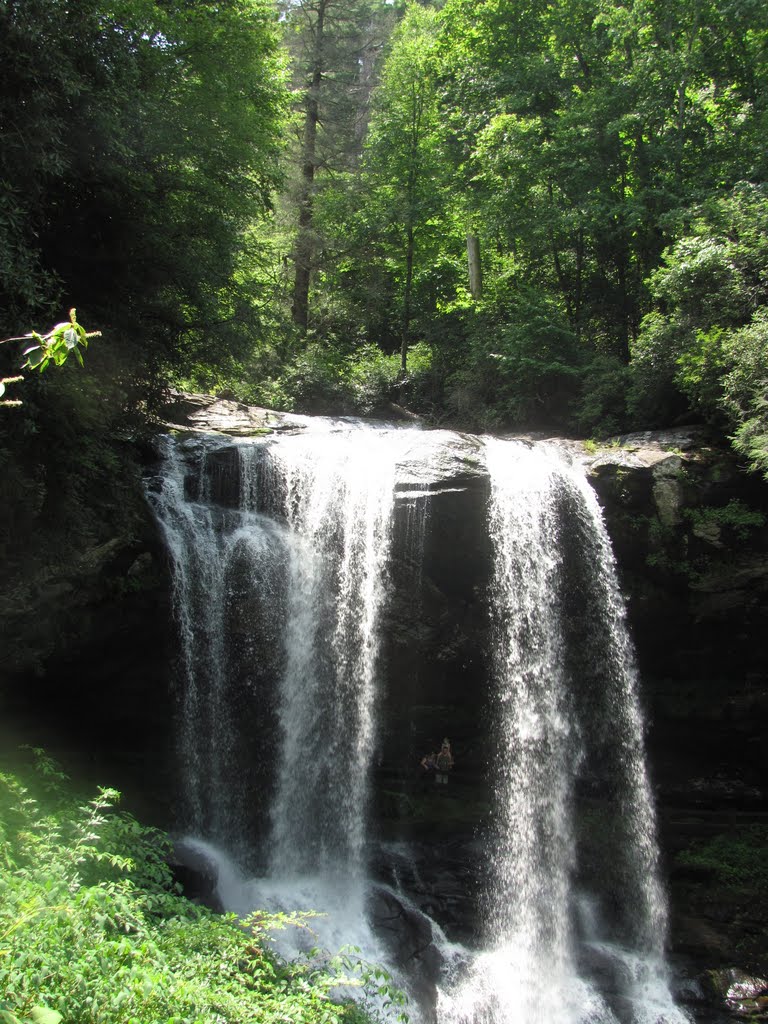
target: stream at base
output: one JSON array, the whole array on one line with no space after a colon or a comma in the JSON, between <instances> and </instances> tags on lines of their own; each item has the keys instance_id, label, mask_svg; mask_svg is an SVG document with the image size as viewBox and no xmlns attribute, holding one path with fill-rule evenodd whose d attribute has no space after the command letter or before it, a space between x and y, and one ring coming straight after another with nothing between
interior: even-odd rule
<instances>
[{"instance_id":1,"label":"stream at base","mask_svg":"<svg viewBox=\"0 0 768 1024\"><path fill-rule=\"evenodd\" d=\"M527 936L514 936L494 949L476 949L448 939L438 923L422 914L406 893L374 883L362 899L367 906L384 891L393 903L418 918L429 937L429 957L421 948L421 970L405 969L369 915L349 905L346 891L313 874L303 877L250 877L221 847L189 835L178 841L208 862L217 879L213 903L244 918L257 909L275 913L305 912L310 916L299 926L289 926L270 933L270 943L279 955L289 959L313 954L321 961L345 950L363 965L382 965L409 998L406 1011L412 1024L430 1024L435 1021L459 1024L536 1024L555 1021L571 1024L689 1024L691 1018L675 1004L670 991L668 969L664 961L606 942L595 919L593 900L584 896L579 907L581 932L579 943L583 972L562 976L562 966L541 960L533 977L526 956ZM338 996L356 998L355 988L340 990ZM386 1014L387 1009L382 999L377 1008ZM367 1003L376 1005L376 998L368 994ZM561 972L553 985L553 968Z\"/></svg>"}]
</instances>

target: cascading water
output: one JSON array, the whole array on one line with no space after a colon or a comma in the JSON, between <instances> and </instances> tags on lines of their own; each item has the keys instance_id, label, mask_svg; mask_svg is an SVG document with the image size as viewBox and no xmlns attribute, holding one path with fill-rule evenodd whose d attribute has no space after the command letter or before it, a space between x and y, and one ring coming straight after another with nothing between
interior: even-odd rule
<instances>
[{"instance_id":1,"label":"cascading water","mask_svg":"<svg viewBox=\"0 0 768 1024\"><path fill-rule=\"evenodd\" d=\"M240 645L242 632L237 626L237 610L242 591L259 592L279 618L288 547L286 534L279 524L257 513L249 503L248 473L244 473L234 509L211 503L211 478L208 447L196 443L186 449L167 437L162 439L164 468L149 496L163 531L172 565L173 601L179 631L182 685L179 738L182 802L181 816L188 829L223 840L241 836L252 797L237 761L243 738L236 722L245 694L232 692L232 663Z\"/></svg>"},{"instance_id":2,"label":"cascading water","mask_svg":"<svg viewBox=\"0 0 768 1024\"><path fill-rule=\"evenodd\" d=\"M361 899L368 800L369 769L373 749L379 619L386 590L394 487L395 451L387 434L352 429L342 435L293 437L270 449L272 468L282 482L284 514L301 543L294 544L290 561L286 629L286 665L280 686L280 717L283 739L279 762L277 791L272 813L272 875L316 873L329 879L336 877L347 893Z\"/></svg>"},{"instance_id":3,"label":"cascading water","mask_svg":"<svg viewBox=\"0 0 768 1024\"><path fill-rule=\"evenodd\" d=\"M416 467L449 450L452 435L316 421L306 431L264 439L165 441L165 467L150 495L171 554L183 676L181 740L187 824L195 834L243 855L245 822L261 817L255 834L268 838L261 879L227 869L226 904L230 910L310 908L331 913L330 927L319 927L328 945L355 942L373 959L387 959L366 921L369 790L381 680L381 630L388 595L396 506L404 509L397 541L408 580L411 614L418 614L422 583L421 557L433 488ZM685 1020L669 996L663 962L664 902L658 879L654 818L644 760L636 675L609 543L594 495L583 476L547 446L487 439L482 450L490 482L489 529L494 555L489 602L492 625L490 736L492 809L477 870L484 886L484 930L478 951L448 945L435 925L432 939L443 950L447 970L438 997L439 1018L451 1024L670 1024ZM590 876L588 831L601 826L601 871ZM459 469L446 493L464 487Z\"/></svg>"},{"instance_id":4,"label":"cascading water","mask_svg":"<svg viewBox=\"0 0 768 1024\"><path fill-rule=\"evenodd\" d=\"M492 821L487 836L489 854L483 951L470 958L462 980L443 990L440 1016L451 1021L509 1024L684 1021L669 993L664 964L665 910L658 877L654 815L644 760L636 674L610 547L595 496L585 479L552 450L488 438L486 448L491 487L489 526L495 554L491 594L494 636L495 733L492 746L494 793ZM599 774L610 789L611 835L606 834L604 855L617 884L589 897L579 892L579 780ZM605 921L600 903L611 903L615 920ZM602 973L600 988L589 979L596 966Z\"/></svg>"},{"instance_id":5,"label":"cascading water","mask_svg":"<svg viewBox=\"0 0 768 1024\"><path fill-rule=\"evenodd\" d=\"M506 1019L523 1022L535 1020L543 977L556 1008L566 1002L569 960L567 907L573 858L572 820L573 782L583 753L564 668L562 611L558 604L558 584L562 555L557 539L557 481L548 462L524 447L488 442L487 461L491 480L490 531L496 553L491 603L495 616L493 668L496 680L497 722L494 851L488 888L490 939L512 955L504 982L496 994Z\"/></svg>"},{"instance_id":6,"label":"cascading water","mask_svg":"<svg viewBox=\"0 0 768 1024\"><path fill-rule=\"evenodd\" d=\"M225 446L213 440L199 452L200 441L176 443L166 438L164 474L150 496L166 537L174 569L174 601L181 639L184 685L181 727L188 824L191 829L237 851L242 824L235 813L223 813L233 802L232 783L244 774L232 763L237 733L232 705L242 701L241 687L230 667L227 631L235 600L244 596L231 583L230 562L246 553L254 593L249 600L265 620L253 645L258 648L265 634L279 635L270 658L276 683L276 718L280 739L275 755L267 882L255 883L241 901L261 899L276 907L294 901L315 909L344 908L345 927L364 919L365 867L370 771L375 740L380 618L386 596L397 461L413 442L413 433L320 421L325 428L269 440L240 441L228 491L215 455ZM426 514L425 495L409 500L410 545L416 553ZM339 941L362 940L359 930ZM270 584L265 593L257 593L265 578ZM222 500L235 508L221 509Z\"/></svg>"}]
</instances>

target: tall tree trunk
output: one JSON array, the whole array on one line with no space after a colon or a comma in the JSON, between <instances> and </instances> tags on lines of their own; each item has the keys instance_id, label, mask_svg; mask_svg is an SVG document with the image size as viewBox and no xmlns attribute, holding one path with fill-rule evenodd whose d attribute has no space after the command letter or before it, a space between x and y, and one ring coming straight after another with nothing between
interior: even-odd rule
<instances>
[{"instance_id":1,"label":"tall tree trunk","mask_svg":"<svg viewBox=\"0 0 768 1024\"><path fill-rule=\"evenodd\" d=\"M324 69L324 36L325 18L328 0L319 0L316 10L317 14L311 70L311 76L305 99L306 108L302 148L302 175L299 199L298 231L295 249L295 273L292 308L292 316L295 324L303 331L307 330L309 315L309 290L314 250L313 230L314 210L314 181L317 162L317 133L320 105L319 101Z\"/></svg>"},{"instance_id":2,"label":"tall tree trunk","mask_svg":"<svg viewBox=\"0 0 768 1024\"><path fill-rule=\"evenodd\" d=\"M479 237L469 232L466 237L469 291L474 300L479 300L482 296L483 285L482 276L482 269Z\"/></svg>"},{"instance_id":3,"label":"tall tree trunk","mask_svg":"<svg viewBox=\"0 0 768 1024\"><path fill-rule=\"evenodd\" d=\"M407 229L406 252L406 269L401 346L401 371L404 376L407 369L407 358L410 323L414 257L414 228L410 224Z\"/></svg>"},{"instance_id":4,"label":"tall tree trunk","mask_svg":"<svg viewBox=\"0 0 768 1024\"><path fill-rule=\"evenodd\" d=\"M584 234L583 227L579 226L576 236L576 274L574 304L575 332L577 340L581 341L582 331L583 307L583 290L584 284L583 279L584 257Z\"/></svg>"}]
</instances>

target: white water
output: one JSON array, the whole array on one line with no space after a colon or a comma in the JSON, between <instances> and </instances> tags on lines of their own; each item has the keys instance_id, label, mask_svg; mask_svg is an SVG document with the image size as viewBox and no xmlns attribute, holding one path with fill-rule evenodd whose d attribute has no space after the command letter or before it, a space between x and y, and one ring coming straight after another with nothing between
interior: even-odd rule
<instances>
[{"instance_id":1,"label":"white water","mask_svg":"<svg viewBox=\"0 0 768 1024\"><path fill-rule=\"evenodd\" d=\"M287 540L285 530L277 523L255 512L242 492L236 509L225 509L210 502L210 478L207 472L208 449L195 449L199 459L198 471L191 477L183 448L167 437L163 439L164 470L150 498L163 532L172 564L173 602L179 632L182 687L179 727L180 775L185 823L199 833L221 838L235 836L241 832L249 798L240 785L234 757L239 738L229 672L234 643L230 627L239 589L246 586L279 607Z\"/></svg>"},{"instance_id":2,"label":"white water","mask_svg":"<svg viewBox=\"0 0 768 1024\"><path fill-rule=\"evenodd\" d=\"M379 676L380 620L388 593L396 467L422 438L415 431L375 430L320 421L325 429L263 441L239 443L232 487L237 489L236 508L224 514L211 505L213 464L205 454L190 466L182 445L167 443L165 472L153 499L172 556L184 678L181 750L188 793L188 823L197 839L185 839L215 864L219 879L217 894L224 908L244 916L258 906L271 911L310 911L317 914L301 929L290 929L274 938L285 956L319 945L331 952L352 944L374 963L386 960L386 952L368 923L366 855L370 771L375 748ZM276 602L275 626L280 632L277 686L279 743L271 808L267 875L258 878L238 867L229 852L238 849L236 818L223 823L220 808L232 800L216 757L201 764L200 750L232 746L226 728L236 726L219 694L237 689L229 675L224 623L233 612L226 599L228 553L250 534L255 567L261 555L281 563L281 584L263 597ZM429 497L412 486L397 498L406 505L408 555L419 568Z\"/></svg>"},{"instance_id":3,"label":"white water","mask_svg":"<svg viewBox=\"0 0 768 1024\"><path fill-rule=\"evenodd\" d=\"M491 739L494 800L488 835L484 907L487 924L480 952L463 949L432 929L445 964L437 1017L448 1024L677 1024L687 1018L672 1004L664 964L665 909L658 877L654 815L644 759L636 673L609 544L594 495L582 476L546 447L489 440L484 451L492 486L488 525L495 553L490 605L493 621L494 727ZM371 959L387 959L366 918L366 852L370 775L376 743L381 620L387 601L395 492L407 503L406 554L421 582L420 556L428 523L429 494L404 467L426 458L445 435L323 423L306 433L237 444L237 499L231 509L219 508L207 447L192 473L178 444L168 442L163 480L152 498L171 553L184 682L181 744L189 827L235 851L249 797L233 760L242 738L230 665L233 639L230 620L247 595L263 636L272 636L270 661L277 684L277 748L267 876L257 879L237 869L218 845L207 849L220 867L220 897L228 910L320 910L313 940L332 950L352 942ZM587 896L578 888L577 780L599 762L613 794L611 888ZM604 913L620 889L621 911ZM293 934L283 951L307 945ZM574 579L582 612L574 615Z\"/></svg>"},{"instance_id":4,"label":"white water","mask_svg":"<svg viewBox=\"0 0 768 1024\"><path fill-rule=\"evenodd\" d=\"M195 832L235 848L247 805L232 757L238 741L237 700L243 700L232 670L233 619L244 589L252 587L251 605L260 605L260 633L279 633L276 653L278 745L273 798L270 811L269 876L283 887L286 879L313 879L313 895L324 903L338 897L348 915L363 914L370 767L375 748L380 618L387 594L396 465L421 443L421 433L319 421L314 431L268 440L236 441L237 465L224 470L216 458L231 442L164 439L165 468L150 496L166 539L173 566L174 606L179 627L183 684L180 742L186 808L184 820ZM429 497L412 488L399 498L408 507L408 542L411 559L418 561ZM222 493L233 508L220 508Z\"/></svg>"},{"instance_id":5,"label":"white water","mask_svg":"<svg viewBox=\"0 0 768 1024\"><path fill-rule=\"evenodd\" d=\"M352 914L361 915L370 766L375 740L375 717L378 680L379 624L387 589L395 468L403 434L353 429L330 435L313 433L284 439L269 449L270 468L282 483L283 511L292 530L300 540L291 550L285 631L286 665L280 684L280 720L283 738L279 760L277 791L272 810L271 877L323 878L330 892L337 891Z\"/></svg>"},{"instance_id":6,"label":"white water","mask_svg":"<svg viewBox=\"0 0 768 1024\"><path fill-rule=\"evenodd\" d=\"M496 728L493 748L494 806L488 839L491 854L485 895L486 925L482 952L467 955L461 974L442 989L439 1007L440 1020L497 1024L612 1024L618 1020L646 1024L687 1020L671 999L664 963L665 905L658 876L654 814L644 759L636 673L608 538L594 494L581 474L572 470L555 451L491 438L486 442L491 488L489 518L495 558L492 586ZM622 910L607 928L595 906L586 920L577 886L577 781L595 746L617 797L612 824L620 838L604 854L620 877ZM574 642L567 619L575 613L565 600L576 575L585 631L576 638L580 650L577 658L567 647ZM566 563L566 533L579 544L579 571ZM600 989L580 967L582 960L603 974Z\"/></svg>"}]
</instances>

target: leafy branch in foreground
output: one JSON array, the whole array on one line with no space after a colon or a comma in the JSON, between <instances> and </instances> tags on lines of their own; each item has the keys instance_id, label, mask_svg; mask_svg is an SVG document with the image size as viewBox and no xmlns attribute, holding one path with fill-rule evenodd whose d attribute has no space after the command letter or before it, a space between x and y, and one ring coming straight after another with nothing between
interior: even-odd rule
<instances>
[{"instance_id":1,"label":"leafy branch in foreground","mask_svg":"<svg viewBox=\"0 0 768 1024\"><path fill-rule=\"evenodd\" d=\"M158 1024L284 1024L367 1024L399 1003L387 976L347 956L332 958L310 956L298 961L285 961L268 948L267 932L287 924L302 924L294 915L254 915L245 921L195 905L182 896L168 866L169 841L163 833L142 826L128 815L113 811L116 791L102 789L94 800L81 805L72 797L43 756L40 775L27 780L5 771L0 776L0 1024L133 1024L150 1020ZM350 985L356 986L370 1002L363 1008L348 995Z\"/></svg>"},{"instance_id":2,"label":"leafy branch in foreground","mask_svg":"<svg viewBox=\"0 0 768 1024\"><path fill-rule=\"evenodd\" d=\"M89 332L77 322L75 308L69 311L69 320L57 324L45 334L32 331L22 336L0 339L0 344L28 341L33 342L25 348L23 353L25 359L21 369L45 370L50 363L61 367L72 353L82 367L83 361L81 349L87 348L89 339L102 336L100 331ZM22 374L11 377L0 378L0 399L5 394L6 385L23 381ZM23 404L17 400L2 400L0 406L17 406Z\"/></svg>"}]
</instances>

